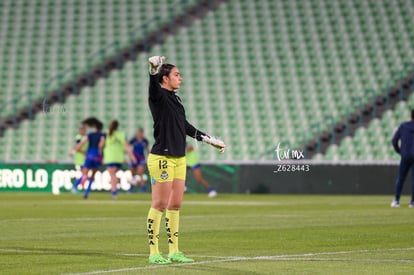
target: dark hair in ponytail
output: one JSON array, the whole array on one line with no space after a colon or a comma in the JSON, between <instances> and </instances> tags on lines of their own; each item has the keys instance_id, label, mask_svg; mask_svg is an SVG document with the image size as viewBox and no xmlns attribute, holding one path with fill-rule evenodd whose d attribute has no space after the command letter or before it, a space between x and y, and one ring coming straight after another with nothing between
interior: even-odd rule
<instances>
[{"instance_id":1,"label":"dark hair in ponytail","mask_svg":"<svg viewBox=\"0 0 414 275\"><path fill-rule=\"evenodd\" d=\"M85 119L82 121L82 124L84 124L90 127L94 127L98 130L101 131L103 128L103 123L101 121L94 117L90 117Z\"/></svg>"},{"instance_id":2,"label":"dark hair in ponytail","mask_svg":"<svg viewBox=\"0 0 414 275\"><path fill-rule=\"evenodd\" d=\"M113 120L113 122L112 120L109 126L109 131L108 135L111 136L112 136L113 132L118 129L119 124L117 120Z\"/></svg>"},{"instance_id":3,"label":"dark hair in ponytail","mask_svg":"<svg viewBox=\"0 0 414 275\"><path fill-rule=\"evenodd\" d=\"M163 77L166 76L168 77L170 74L172 69L177 66L170 64L167 63L162 65L159 71L159 83L163 84L162 83L163 81Z\"/></svg>"}]
</instances>

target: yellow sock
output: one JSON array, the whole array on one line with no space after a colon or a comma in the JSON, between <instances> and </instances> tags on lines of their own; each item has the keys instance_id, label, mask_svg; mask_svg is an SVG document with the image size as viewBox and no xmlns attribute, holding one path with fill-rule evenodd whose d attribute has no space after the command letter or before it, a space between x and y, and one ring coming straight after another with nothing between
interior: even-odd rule
<instances>
[{"instance_id":1,"label":"yellow sock","mask_svg":"<svg viewBox=\"0 0 414 275\"><path fill-rule=\"evenodd\" d=\"M149 240L150 254L151 255L158 254L159 252L158 242L159 240L159 235L160 225L162 217L162 212L158 211L157 209L151 208L150 209L147 218L147 231Z\"/></svg>"},{"instance_id":2,"label":"yellow sock","mask_svg":"<svg viewBox=\"0 0 414 275\"><path fill-rule=\"evenodd\" d=\"M168 241L169 249L169 253L172 254L178 252L179 252L178 245L178 241L179 221L179 210L166 210L166 217L165 215L166 226Z\"/></svg>"}]
</instances>

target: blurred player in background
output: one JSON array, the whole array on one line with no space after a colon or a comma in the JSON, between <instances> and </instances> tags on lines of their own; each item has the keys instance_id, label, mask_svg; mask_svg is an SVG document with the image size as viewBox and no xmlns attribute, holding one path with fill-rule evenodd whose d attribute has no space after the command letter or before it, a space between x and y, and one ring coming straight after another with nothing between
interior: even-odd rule
<instances>
[{"instance_id":1,"label":"blurred player in background","mask_svg":"<svg viewBox=\"0 0 414 275\"><path fill-rule=\"evenodd\" d=\"M88 170L83 167L85 160L85 155L88 147L88 143L85 143L79 151L75 150L76 145L80 143L81 141L85 136L87 132L87 126L83 124L81 124L78 129L78 133L75 137L75 147L69 152L68 156L73 159L75 167L76 170L81 172L82 174L81 179L82 187L87 178L86 173L87 175L87 171ZM72 192L72 193L76 194L78 189L74 188L73 187Z\"/></svg>"},{"instance_id":2,"label":"blurred player in background","mask_svg":"<svg viewBox=\"0 0 414 275\"><path fill-rule=\"evenodd\" d=\"M74 147L69 153L68 156L73 159L76 171L80 171L82 170L85 159L85 154L88 147L88 143L85 143L79 151L76 151ZM81 124L78 129L78 133L75 137L75 145L81 142L81 141L86 134L87 132L87 126L83 124Z\"/></svg>"},{"instance_id":3,"label":"blurred player in background","mask_svg":"<svg viewBox=\"0 0 414 275\"><path fill-rule=\"evenodd\" d=\"M118 130L119 124L117 120L114 120L110 123L107 135L105 140L103 154L103 161L107 168L107 170L110 176L111 190L112 198L116 200L118 191L117 189L118 179L115 175L125 161L125 151L129 156L131 163L136 163L137 161L127 140L124 132Z\"/></svg>"},{"instance_id":4,"label":"blurred player in background","mask_svg":"<svg viewBox=\"0 0 414 275\"><path fill-rule=\"evenodd\" d=\"M82 176L75 183L74 190L76 190L79 184L83 184L88 178L89 171L91 171L88 184L83 196L86 200L88 198L94 179L95 174L100 166L102 165L102 152L105 141L105 134L102 132L103 126L102 122L97 119L93 117L85 119L82 123L94 129L95 130L85 135L82 139L75 147L75 151L80 151L84 144L88 143L88 148L85 155L84 172Z\"/></svg>"},{"instance_id":5,"label":"blurred player in background","mask_svg":"<svg viewBox=\"0 0 414 275\"><path fill-rule=\"evenodd\" d=\"M150 68L149 87L149 105L154 123L154 134L155 142L148 157L148 167L151 179L152 195L152 202L147 218L147 228L150 252L149 262L155 264L167 264L173 262L193 262L194 260L185 256L178 248L179 224L179 215L184 193L186 173L186 160L185 156L186 144L186 135L201 141L210 139L210 137L194 127L186 119L185 111L180 98L176 95L176 90L180 88L182 80L179 69L175 65L163 63L166 58L158 56L149 57ZM162 216L166 209L165 222L167 232L169 251L168 258L164 258L160 253L158 246L159 232ZM222 151L225 146L221 140L220 145L214 145Z\"/></svg>"},{"instance_id":6,"label":"blurred player in background","mask_svg":"<svg viewBox=\"0 0 414 275\"><path fill-rule=\"evenodd\" d=\"M217 192L214 189L203 177L201 169L200 159L199 155L193 146L187 143L186 152L186 158L187 166L192 170L195 180L204 186L208 193L208 197L212 198L217 196Z\"/></svg>"},{"instance_id":7,"label":"blurred player in background","mask_svg":"<svg viewBox=\"0 0 414 275\"><path fill-rule=\"evenodd\" d=\"M399 172L395 187L395 197L391 204L391 207L400 207L400 198L405 179L409 171L412 167L414 163L414 110L411 110L411 120L401 124L395 133L392 139L392 144L395 150L401 157L399 168ZM414 171L412 171L411 188L411 201L409 205L410 209L414 207Z\"/></svg>"},{"instance_id":8,"label":"blurred player in background","mask_svg":"<svg viewBox=\"0 0 414 275\"><path fill-rule=\"evenodd\" d=\"M137 161L134 163L130 163L130 168L133 180L135 177L133 176L138 175L139 177L140 192L146 192L146 185L145 187L146 182L143 175L145 170L146 162L146 156L149 152L149 143L148 139L144 135L144 128L139 128L137 132L135 137L130 140L129 143L133 149L133 153ZM130 192L133 188L138 183L131 180L131 185Z\"/></svg>"}]
</instances>

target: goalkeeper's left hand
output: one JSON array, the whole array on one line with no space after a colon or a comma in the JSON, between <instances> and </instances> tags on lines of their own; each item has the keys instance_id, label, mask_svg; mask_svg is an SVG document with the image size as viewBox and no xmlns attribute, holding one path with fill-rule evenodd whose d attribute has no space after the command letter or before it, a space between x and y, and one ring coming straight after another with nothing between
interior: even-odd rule
<instances>
[{"instance_id":1,"label":"goalkeeper's left hand","mask_svg":"<svg viewBox=\"0 0 414 275\"><path fill-rule=\"evenodd\" d=\"M221 140L214 137L213 137L206 135L201 135L202 141L209 144L218 149L219 149L219 152L222 153L224 152L226 147L225 143Z\"/></svg>"},{"instance_id":2,"label":"goalkeeper's left hand","mask_svg":"<svg viewBox=\"0 0 414 275\"><path fill-rule=\"evenodd\" d=\"M158 73L163 63L165 62L166 58L163 56L153 56L148 59L149 63L149 71L151 75L159 74Z\"/></svg>"}]
</instances>

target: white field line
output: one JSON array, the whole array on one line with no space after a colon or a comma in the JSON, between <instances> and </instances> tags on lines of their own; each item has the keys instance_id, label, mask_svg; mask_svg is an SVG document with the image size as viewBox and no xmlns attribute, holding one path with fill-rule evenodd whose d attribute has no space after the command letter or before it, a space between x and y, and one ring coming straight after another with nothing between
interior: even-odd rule
<instances>
[{"instance_id":1,"label":"white field line","mask_svg":"<svg viewBox=\"0 0 414 275\"><path fill-rule=\"evenodd\" d=\"M311 260L320 261L336 261L334 260L343 261L366 262L385 262L390 263L394 262L403 263L413 263L414 260L388 259L376 259L338 258L312 258L316 256L344 255L349 254L386 252L399 251L409 251L414 250L414 246L409 248L399 248L383 249L361 250L342 251L313 253L297 254L276 255L272 256L241 257L237 256L228 256L222 259L201 261L189 263L162 265L155 265L140 267L123 268L108 270L102 270L80 273L71 273L65 275L86 275L110 273L124 272L165 268L179 266L188 266L208 264L244 261L264 260L287 261L313 261ZM190 255L188 256L203 257L199 255Z\"/></svg>"},{"instance_id":2,"label":"white field line","mask_svg":"<svg viewBox=\"0 0 414 275\"><path fill-rule=\"evenodd\" d=\"M358 262L379 263L414 263L414 260L404 259L375 259L363 258L359 259L351 258L309 258L302 257L304 258L299 257L295 258L291 257L285 257L287 258L283 258L273 259L273 260L294 261L335 261L354 262Z\"/></svg>"},{"instance_id":3,"label":"white field line","mask_svg":"<svg viewBox=\"0 0 414 275\"><path fill-rule=\"evenodd\" d=\"M280 258L307 257L330 255L350 254L355 253L369 253L382 252L405 251L409 251L414 250L414 247L410 247L408 248L397 248L381 249L359 250L344 251L330 252L322 252L299 254L291 254L268 256L242 257L243 256L226 256L204 255L193 254L193 255L188 254L189 256L203 258L235 259L256 260L272 260ZM19 254L29 253L32 254L77 254L88 253L87 251L83 251L47 250L16 249L11 248L0 248L0 252L7 252ZM96 254L131 257L147 257L149 254L129 253L114 253L94 252L90 252L90 254Z\"/></svg>"}]
</instances>

